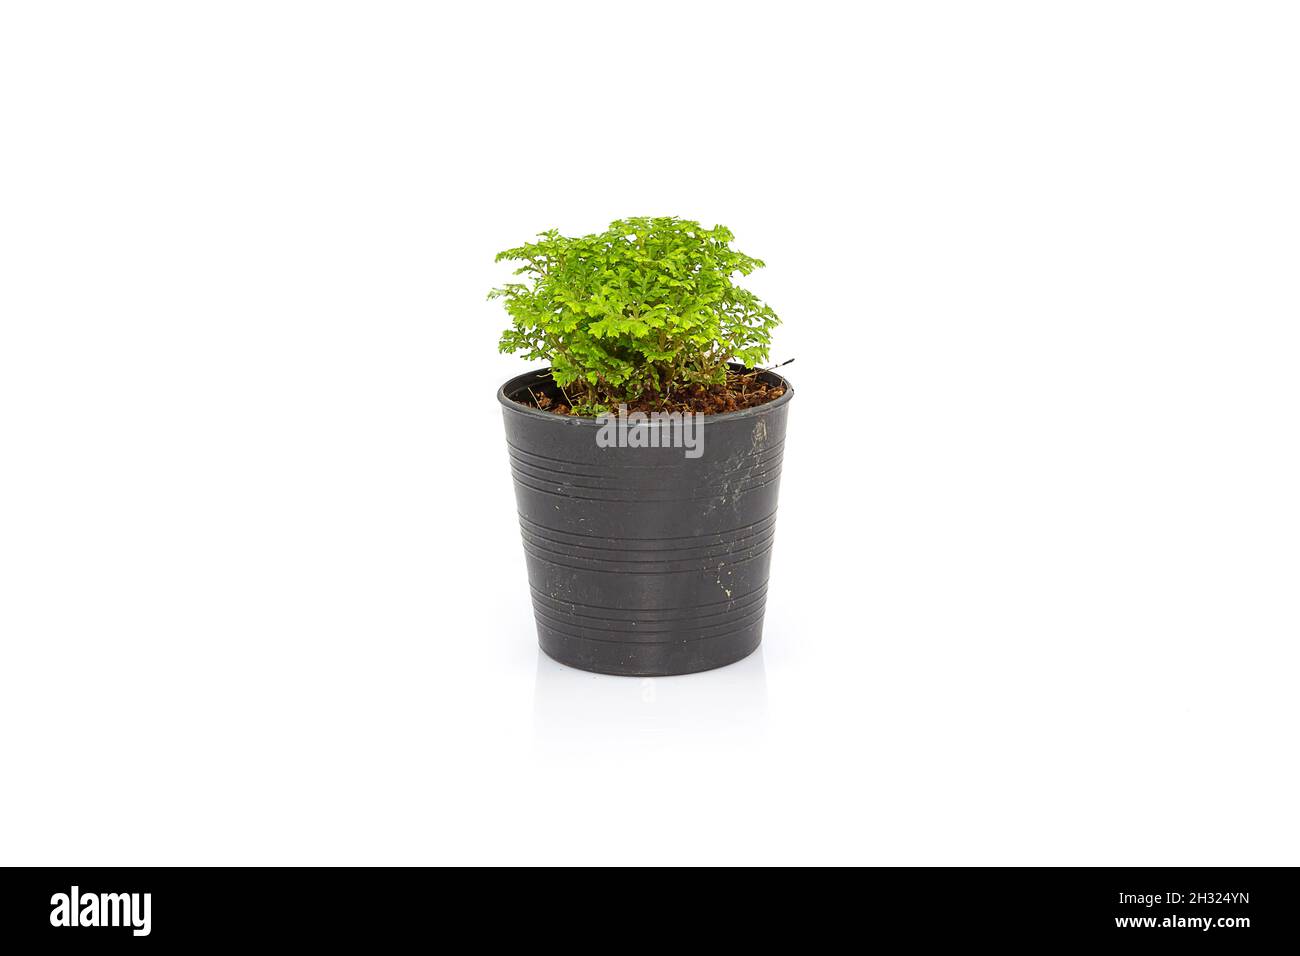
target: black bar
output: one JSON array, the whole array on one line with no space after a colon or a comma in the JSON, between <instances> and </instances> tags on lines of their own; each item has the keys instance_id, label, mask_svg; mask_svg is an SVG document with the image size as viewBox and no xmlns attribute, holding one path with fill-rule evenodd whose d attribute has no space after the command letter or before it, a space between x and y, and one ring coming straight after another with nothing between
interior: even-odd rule
<instances>
[{"instance_id":1,"label":"black bar","mask_svg":"<svg viewBox=\"0 0 1300 956\"><path fill-rule=\"evenodd\" d=\"M524 874L522 879L489 872L448 873L433 869L194 868L146 869L4 869L0 921L7 942L91 948L188 944L314 943L375 948L470 931L486 944L531 926L538 934L531 943L691 944L702 930L720 938L768 937L783 929L819 938L845 931L864 941L894 938L978 944L1012 942L1155 946L1293 946L1300 923L1295 869L1079 869L868 869L849 872L768 874L660 872ZM71 925L73 886L79 906L75 923L115 925ZM691 901L715 901L702 912Z\"/></svg>"}]
</instances>

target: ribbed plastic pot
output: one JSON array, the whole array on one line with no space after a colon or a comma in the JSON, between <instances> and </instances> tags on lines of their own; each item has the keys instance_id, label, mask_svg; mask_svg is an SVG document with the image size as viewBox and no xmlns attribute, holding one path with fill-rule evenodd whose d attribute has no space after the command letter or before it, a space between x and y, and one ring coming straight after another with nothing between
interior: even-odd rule
<instances>
[{"instance_id":1,"label":"ribbed plastic pot","mask_svg":"<svg viewBox=\"0 0 1300 956\"><path fill-rule=\"evenodd\" d=\"M699 427L700 457L688 457L683 447L661 447L600 446L597 420L557 415L520 404L512 399L547 376L545 369L513 378L499 390L540 646L549 656L566 665L600 673L642 676L678 675L717 668L745 658L760 645L774 536L787 413L793 390L781 376L767 371L766 381L786 387L780 399L743 411L702 417ZM650 430L670 427L661 421L640 426Z\"/></svg>"}]
</instances>

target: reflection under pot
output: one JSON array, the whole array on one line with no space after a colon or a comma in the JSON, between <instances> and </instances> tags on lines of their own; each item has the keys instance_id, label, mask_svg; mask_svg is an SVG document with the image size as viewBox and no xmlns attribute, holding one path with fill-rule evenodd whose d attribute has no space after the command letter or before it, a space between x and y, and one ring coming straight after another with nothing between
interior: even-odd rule
<instances>
[{"instance_id":1,"label":"reflection under pot","mask_svg":"<svg viewBox=\"0 0 1300 956\"><path fill-rule=\"evenodd\" d=\"M538 649L534 706L534 726L538 743L563 749L598 744L661 746L739 743L761 737L765 726L767 688L762 646L740 662L713 670L680 676L645 678L603 675L563 666Z\"/></svg>"}]
</instances>

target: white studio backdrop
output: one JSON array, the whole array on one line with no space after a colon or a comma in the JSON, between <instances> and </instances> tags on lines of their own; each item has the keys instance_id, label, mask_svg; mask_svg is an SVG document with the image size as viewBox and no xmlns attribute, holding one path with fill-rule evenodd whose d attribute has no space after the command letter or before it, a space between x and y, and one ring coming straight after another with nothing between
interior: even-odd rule
<instances>
[{"instance_id":1,"label":"white studio backdrop","mask_svg":"<svg viewBox=\"0 0 1300 956\"><path fill-rule=\"evenodd\" d=\"M0 864L515 863L1293 864L1298 860L1297 663L1300 166L1300 11L1283 3L607 3L10 3L0 15ZM484 294L509 273L492 255L548 226L581 235L623 216L663 214L724 223L769 267L747 280L785 318L773 351L795 383L763 649L745 662L710 674L642 682L565 670L537 652L495 388L526 365L495 350L504 315Z\"/></svg>"}]
</instances>

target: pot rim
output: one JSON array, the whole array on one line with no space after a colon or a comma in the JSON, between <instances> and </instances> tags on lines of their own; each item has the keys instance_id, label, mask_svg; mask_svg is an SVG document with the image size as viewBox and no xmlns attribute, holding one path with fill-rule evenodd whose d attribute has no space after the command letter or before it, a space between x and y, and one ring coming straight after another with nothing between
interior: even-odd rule
<instances>
[{"instance_id":1,"label":"pot rim","mask_svg":"<svg viewBox=\"0 0 1300 956\"><path fill-rule=\"evenodd\" d=\"M551 367L547 366L523 373L510 379L497 390L497 399L502 406L518 413L573 426L601 427L601 423L594 417L562 416L516 402L509 396L540 376L550 373ZM771 370L764 370L766 375L776 380L785 390L783 395L773 401L732 412L703 415L705 423L736 420L756 416L787 403L793 395L793 387L785 377ZM661 420L648 420L644 425L660 425ZM732 368L744 370L744 366L728 363Z\"/></svg>"}]
</instances>

